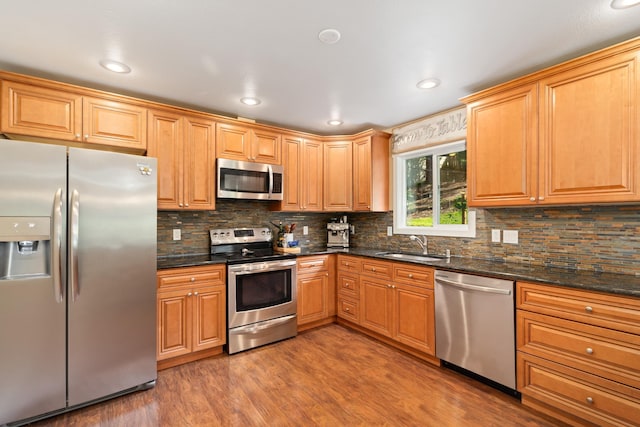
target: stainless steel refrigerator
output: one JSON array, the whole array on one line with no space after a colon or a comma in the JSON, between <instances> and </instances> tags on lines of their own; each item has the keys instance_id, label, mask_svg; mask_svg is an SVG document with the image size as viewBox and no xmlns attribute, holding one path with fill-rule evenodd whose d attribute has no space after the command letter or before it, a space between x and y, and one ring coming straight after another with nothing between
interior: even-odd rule
<instances>
[{"instance_id":1,"label":"stainless steel refrigerator","mask_svg":"<svg viewBox=\"0 0 640 427\"><path fill-rule=\"evenodd\" d=\"M20 420L37 419L129 392L153 386L157 377L155 352L156 290L156 162L154 158L20 141L0 140L0 425Z\"/></svg>"}]
</instances>

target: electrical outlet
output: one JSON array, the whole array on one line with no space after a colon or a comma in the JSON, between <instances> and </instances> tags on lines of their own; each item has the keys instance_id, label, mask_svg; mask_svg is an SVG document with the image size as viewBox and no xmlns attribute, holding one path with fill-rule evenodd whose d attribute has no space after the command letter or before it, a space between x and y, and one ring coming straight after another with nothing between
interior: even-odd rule
<instances>
[{"instance_id":1,"label":"electrical outlet","mask_svg":"<svg viewBox=\"0 0 640 427\"><path fill-rule=\"evenodd\" d=\"M355 225L351 225L350 228L350 233L354 235L356 234L355 229Z\"/></svg>"},{"instance_id":2,"label":"electrical outlet","mask_svg":"<svg viewBox=\"0 0 640 427\"><path fill-rule=\"evenodd\" d=\"M501 230L499 229L492 229L491 232L491 242L493 242L497 243L501 242Z\"/></svg>"},{"instance_id":3,"label":"electrical outlet","mask_svg":"<svg viewBox=\"0 0 640 427\"><path fill-rule=\"evenodd\" d=\"M393 236L393 228L392 226L388 226L387 229L387 236Z\"/></svg>"},{"instance_id":4,"label":"electrical outlet","mask_svg":"<svg viewBox=\"0 0 640 427\"><path fill-rule=\"evenodd\" d=\"M518 230L504 230L503 235L503 241L504 243L513 244L518 244Z\"/></svg>"},{"instance_id":5,"label":"electrical outlet","mask_svg":"<svg viewBox=\"0 0 640 427\"><path fill-rule=\"evenodd\" d=\"M303 235L308 235L308 226L303 226Z\"/></svg>"},{"instance_id":6,"label":"electrical outlet","mask_svg":"<svg viewBox=\"0 0 640 427\"><path fill-rule=\"evenodd\" d=\"M181 240L181 229L173 229L173 239L174 241L178 241Z\"/></svg>"}]
</instances>

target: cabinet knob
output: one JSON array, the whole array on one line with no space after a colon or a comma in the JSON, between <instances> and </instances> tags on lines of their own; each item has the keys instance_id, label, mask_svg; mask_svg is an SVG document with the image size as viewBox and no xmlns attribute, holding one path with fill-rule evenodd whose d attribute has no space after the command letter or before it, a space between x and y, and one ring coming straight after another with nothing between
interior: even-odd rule
<instances>
[{"instance_id":1,"label":"cabinet knob","mask_svg":"<svg viewBox=\"0 0 640 427\"><path fill-rule=\"evenodd\" d=\"M81 137L81 134L77 133L76 135L75 133L75 138L78 139L82 138Z\"/></svg>"},{"instance_id":2,"label":"cabinet knob","mask_svg":"<svg viewBox=\"0 0 640 427\"><path fill-rule=\"evenodd\" d=\"M179 207L183 207L183 204L181 203L178 204Z\"/></svg>"},{"instance_id":3,"label":"cabinet knob","mask_svg":"<svg viewBox=\"0 0 640 427\"><path fill-rule=\"evenodd\" d=\"M411 280L413 278L413 274L410 273L408 276Z\"/></svg>"},{"instance_id":4,"label":"cabinet knob","mask_svg":"<svg viewBox=\"0 0 640 427\"><path fill-rule=\"evenodd\" d=\"M531 202L535 202L536 201L535 197L531 197L530 200Z\"/></svg>"},{"instance_id":5,"label":"cabinet knob","mask_svg":"<svg viewBox=\"0 0 640 427\"><path fill-rule=\"evenodd\" d=\"M194 292L194 296L198 296L198 292Z\"/></svg>"},{"instance_id":6,"label":"cabinet knob","mask_svg":"<svg viewBox=\"0 0 640 427\"><path fill-rule=\"evenodd\" d=\"M594 399L593 398L589 396L589 397L586 398L586 402L589 404L593 404L594 403Z\"/></svg>"},{"instance_id":7,"label":"cabinet knob","mask_svg":"<svg viewBox=\"0 0 640 427\"><path fill-rule=\"evenodd\" d=\"M192 294L190 291L187 295L188 297L192 296Z\"/></svg>"},{"instance_id":8,"label":"cabinet knob","mask_svg":"<svg viewBox=\"0 0 640 427\"><path fill-rule=\"evenodd\" d=\"M345 283L344 286L345 288L349 288L350 287L349 283Z\"/></svg>"},{"instance_id":9,"label":"cabinet knob","mask_svg":"<svg viewBox=\"0 0 640 427\"><path fill-rule=\"evenodd\" d=\"M376 270L375 266L374 268L373 266L371 269L372 272L375 272Z\"/></svg>"},{"instance_id":10,"label":"cabinet knob","mask_svg":"<svg viewBox=\"0 0 640 427\"><path fill-rule=\"evenodd\" d=\"M542 196L538 198L539 201L543 201L546 199Z\"/></svg>"},{"instance_id":11,"label":"cabinet knob","mask_svg":"<svg viewBox=\"0 0 640 427\"><path fill-rule=\"evenodd\" d=\"M189 204L187 203L186 202L185 207L189 207Z\"/></svg>"},{"instance_id":12,"label":"cabinet knob","mask_svg":"<svg viewBox=\"0 0 640 427\"><path fill-rule=\"evenodd\" d=\"M591 348L586 348L586 353L590 355L593 354L594 350Z\"/></svg>"},{"instance_id":13,"label":"cabinet knob","mask_svg":"<svg viewBox=\"0 0 640 427\"><path fill-rule=\"evenodd\" d=\"M347 312L351 311L350 310L350 308L346 307L345 310Z\"/></svg>"},{"instance_id":14,"label":"cabinet knob","mask_svg":"<svg viewBox=\"0 0 640 427\"><path fill-rule=\"evenodd\" d=\"M391 286L392 289L396 289L396 286L394 285Z\"/></svg>"},{"instance_id":15,"label":"cabinet knob","mask_svg":"<svg viewBox=\"0 0 640 427\"><path fill-rule=\"evenodd\" d=\"M195 277L191 277L190 280L191 282L195 282L196 278L195 280Z\"/></svg>"},{"instance_id":16,"label":"cabinet knob","mask_svg":"<svg viewBox=\"0 0 640 427\"><path fill-rule=\"evenodd\" d=\"M585 312L590 313L594 312L593 311L593 308L590 306L586 306L585 308Z\"/></svg>"},{"instance_id":17,"label":"cabinet knob","mask_svg":"<svg viewBox=\"0 0 640 427\"><path fill-rule=\"evenodd\" d=\"M88 140L89 136L89 134L85 134L84 137L85 140Z\"/></svg>"}]
</instances>

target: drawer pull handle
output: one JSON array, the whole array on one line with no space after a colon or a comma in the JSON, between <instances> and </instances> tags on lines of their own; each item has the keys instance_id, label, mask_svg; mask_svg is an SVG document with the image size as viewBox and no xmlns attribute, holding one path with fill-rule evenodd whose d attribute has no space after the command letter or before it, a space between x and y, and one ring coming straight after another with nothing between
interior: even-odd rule
<instances>
[{"instance_id":1,"label":"drawer pull handle","mask_svg":"<svg viewBox=\"0 0 640 427\"><path fill-rule=\"evenodd\" d=\"M591 313L593 312L593 308L591 306L587 306L586 305L585 310L587 313Z\"/></svg>"},{"instance_id":2,"label":"drawer pull handle","mask_svg":"<svg viewBox=\"0 0 640 427\"><path fill-rule=\"evenodd\" d=\"M586 353L591 355L592 353L593 355L594 350L591 348L587 348L586 351Z\"/></svg>"},{"instance_id":3,"label":"drawer pull handle","mask_svg":"<svg viewBox=\"0 0 640 427\"><path fill-rule=\"evenodd\" d=\"M588 404L592 404L594 403L594 399L592 397L588 397L587 396L586 401Z\"/></svg>"}]
</instances>

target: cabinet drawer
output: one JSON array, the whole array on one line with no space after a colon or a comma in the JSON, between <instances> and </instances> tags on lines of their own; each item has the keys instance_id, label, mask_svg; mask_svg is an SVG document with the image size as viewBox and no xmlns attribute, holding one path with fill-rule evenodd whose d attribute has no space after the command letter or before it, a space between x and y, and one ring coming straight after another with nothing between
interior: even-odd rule
<instances>
[{"instance_id":1,"label":"cabinet drawer","mask_svg":"<svg viewBox=\"0 0 640 427\"><path fill-rule=\"evenodd\" d=\"M518 389L522 394L523 403L527 404L529 397L601 426L637 426L637 422L640 418L640 400L637 389L633 389L599 377L561 365L542 359L518 352Z\"/></svg>"},{"instance_id":2,"label":"cabinet drawer","mask_svg":"<svg viewBox=\"0 0 640 427\"><path fill-rule=\"evenodd\" d=\"M368 275L383 279L391 279L393 271L393 264L389 262L379 261L375 261L368 259L364 259L362 262L362 266L361 270L362 274Z\"/></svg>"},{"instance_id":3,"label":"cabinet drawer","mask_svg":"<svg viewBox=\"0 0 640 427\"><path fill-rule=\"evenodd\" d=\"M342 255L338 255L338 269L340 270L356 272L360 273L361 267L361 258L354 257Z\"/></svg>"},{"instance_id":4,"label":"cabinet drawer","mask_svg":"<svg viewBox=\"0 0 640 427\"><path fill-rule=\"evenodd\" d=\"M630 334L529 312L517 310L518 350L532 354L561 363L638 388L640 388L640 336Z\"/></svg>"},{"instance_id":5,"label":"cabinet drawer","mask_svg":"<svg viewBox=\"0 0 640 427\"><path fill-rule=\"evenodd\" d=\"M414 267L406 264L394 264L393 269L394 281L402 282L408 284L425 288L433 289L434 279L434 270L429 268Z\"/></svg>"},{"instance_id":6,"label":"cabinet drawer","mask_svg":"<svg viewBox=\"0 0 640 427\"><path fill-rule=\"evenodd\" d=\"M164 288L187 285L191 286L205 283L210 284L225 284L225 266L219 266L217 267L195 267L172 269L162 270L158 272L157 277L158 288Z\"/></svg>"},{"instance_id":7,"label":"cabinet drawer","mask_svg":"<svg viewBox=\"0 0 640 427\"><path fill-rule=\"evenodd\" d=\"M350 274L342 272L338 272L337 277L337 283L338 293L343 296L347 296L356 300L359 299L359 279L357 275Z\"/></svg>"},{"instance_id":8,"label":"cabinet drawer","mask_svg":"<svg viewBox=\"0 0 640 427\"><path fill-rule=\"evenodd\" d=\"M640 334L640 299L618 296L545 285L540 285L523 282L517 282L517 308L560 317L595 325L636 334Z\"/></svg>"},{"instance_id":9,"label":"cabinet drawer","mask_svg":"<svg viewBox=\"0 0 640 427\"><path fill-rule=\"evenodd\" d=\"M357 301L346 298L339 296L338 299L338 311L337 316L358 324L360 320L359 307L359 302Z\"/></svg>"},{"instance_id":10,"label":"cabinet drawer","mask_svg":"<svg viewBox=\"0 0 640 427\"><path fill-rule=\"evenodd\" d=\"M302 257L298 258L297 266L298 268L298 274L302 274L320 271L328 271L328 258L327 254L322 256L312 256Z\"/></svg>"}]
</instances>

